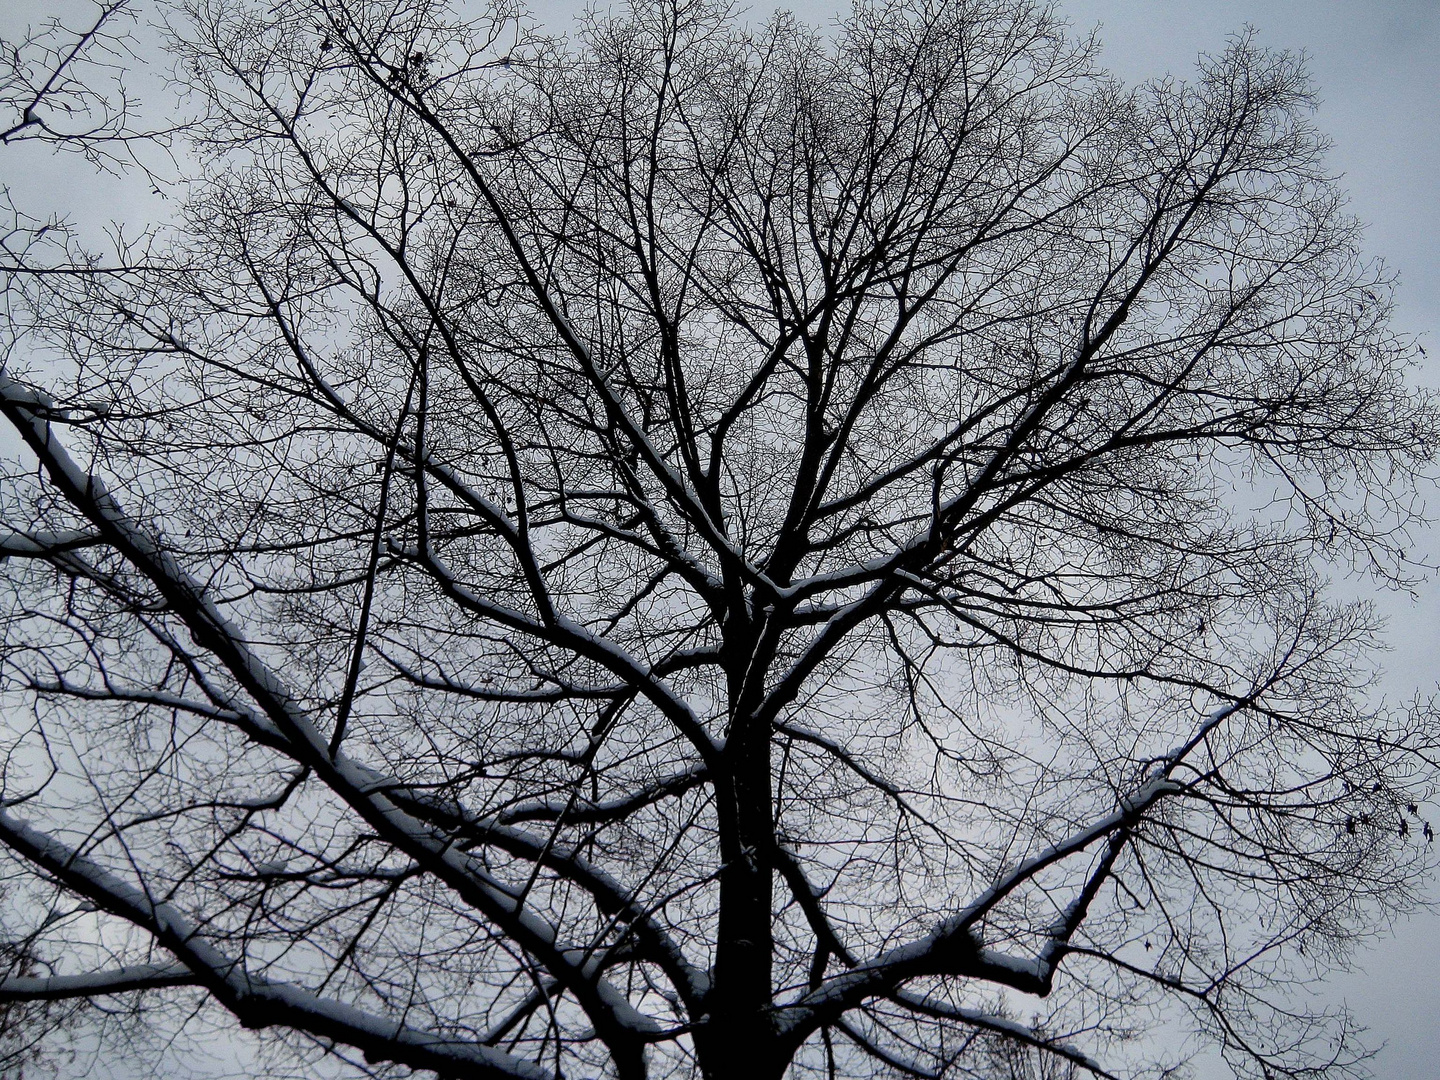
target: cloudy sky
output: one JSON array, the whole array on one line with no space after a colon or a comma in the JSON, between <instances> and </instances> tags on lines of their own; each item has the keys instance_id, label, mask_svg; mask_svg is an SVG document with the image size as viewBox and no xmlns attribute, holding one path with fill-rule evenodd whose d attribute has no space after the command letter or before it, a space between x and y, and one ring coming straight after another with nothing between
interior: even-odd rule
<instances>
[{"instance_id":1,"label":"cloudy sky","mask_svg":"<svg viewBox=\"0 0 1440 1080\"><path fill-rule=\"evenodd\" d=\"M1104 65L1131 83L1165 75L1188 78L1200 53L1220 51L1230 36L1252 26L1265 46L1305 53L1320 101L1318 124L1334 140L1330 159L1350 195L1353 213L1368 225L1368 252L1385 260L1401 279L1394 327L1420 337L1434 359L1421 380L1440 386L1440 0L1059 0L1054 3L1081 33L1098 28ZM1322 991L1328 998L1345 1001L1384 1047L1374 1067L1382 1080L1435 1080L1440 1067L1440 914L1417 916L1356 955L1354 972L1338 976ZM1376 602L1389 620L1391 647L1380 692L1393 702L1433 691L1440 678L1440 583L1437 579L1414 596L1382 595ZM791 0L776 4L750 0L751 16L761 18L777 7L788 8L812 24L833 23L845 5L833 0ZM569 21L581 6L561 0L531 0L543 21L552 26ZM1214 1080L1230 1073L1214 1062L1201 1062L1197 1080ZM1440 566L1440 530L1425 540L1429 562ZM1368 590L1365 582L1342 582L1337 585L1350 596ZM1440 881L1431 890L1440 899Z\"/></svg>"},{"instance_id":2,"label":"cloudy sky","mask_svg":"<svg viewBox=\"0 0 1440 1080\"><path fill-rule=\"evenodd\" d=\"M1099 28L1103 63L1130 83L1168 74L1188 78L1200 53L1221 51L1228 37L1250 25L1264 45L1305 53L1320 99L1318 125L1334 140L1330 160L1350 194L1353 213L1368 225L1368 249L1398 272L1400 287L1394 325L1403 332L1419 335L1434 360L1421 379L1431 385L1440 384L1440 0L1072 0L1055 0L1079 32ZM1333 1000L1344 1000L1371 1031L1372 1041L1386 1043L1373 1069L1381 1080L1433 1080L1440 1072L1440 916L1419 915L1356 956L1354 972L1336 977L1323 993ZM1416 597L1384 595L1377 602L1389 618L1391 651L1384 661L1388 673L1381 689L1392 702L1433 690L1440 678L1440 584L1432 583ZM833 0L783 4L811 22L833 22L840 7ZM1230 1074L1216 1062L1201 1062L1197 1080L1212 1080ZM1430 562L1440 564L1440 532L1427 539ZM1358 582L1341 584L1349 593L1366 587ZM1440 881L1431 890L1440 899Z\"/></svg>"},{"instance_id":3,"label":"cloudy sky","mask_svg":"<svg viewBox=\"0 0 1440 1080\"><path fill-rule=\"evenodd\" d=\"M1210 0L1206 4L1169 0L1064 0L1061 6L1081 29L1100 24L1106 64L1129 80L1189 71L1197 52L1220 49L1227 36L1249 23L1267 45L1306 52L1321 101L1318 124L1333 138L1332 161L1349 192L1354 213L1368 224L1368 247L1397 270L1401 284L1395 321L1398 329L1421 335L1432 357L1440 357L1440 185L1440 4L1433 0ZM1432 1080L1440 1071L1440 916L1414 918L1392 937L1358 956L1356 973L1335 980L1333 989L1386 1044L1374 1072L1386 1080ZM1417 598L1387 597L1381 601L1390 619L1389 696L1403 700L1418 687L1433 688L1440 674L1440 589L1432 585ZM1440 384L1440 362L1434 362L1424 381ZM1440 561L1440 540L1430 538L1431 561Z\"/></svg>"},{"instance_id":4,"label":"cloudy sky","mask_svg":"<svg viewBox=\"0 0 1440 1080\"><path fill-rule=\"evenodd\" d=\"M1421 335L1436 362L1424 381L1440 385L1440 155L1440 0L1062 0L1059 6L1080 30L1100 29L1105 64L1130 81L1166 74L1188 76L1198 52L1222 49L1227 36L1250 24L1267 46L1305 51L1321 100L1319 125L1333 137L1332 163L1350 192L1354 213L1369 224L1369 249L1396 269L1402 283L1395 325L1402 331ZM1346 1000L1377 1037L1388 1044L1376 1064L1376 1075L1387 1080L1434 1080L1440 1048L1440 916L1420 916L1356 957L1356 972L1336 978L1325 994ZM93 224L115 216L139 226L160 206L142 190L123 191L78 177L73 160L58 164L39 155L6 153L3 182L38 200L59 192L72 211ZM1440 650L1440 588L1431 585L1416 597L1388 596L1380 602L1390 618L1392 645L1384 691L1394 701L1434 687L1440 674L1433 661ZM43 18L57 7L57 0L0 0L0 32ZM789 5L810 22L831 22L839 9L833 1L807 0ZM550 26L568 21L578 6L558 0L546 0L535 7ZM1440 537L1427 541L1432 561L1440 564ZM1207 1067L1200 1074L1206 1080L1222 1074ZM774 5L757 4L752 10L758 16ZM79 11L81 4L60 2L58 6Z\"/></svg>"}]
</instances>

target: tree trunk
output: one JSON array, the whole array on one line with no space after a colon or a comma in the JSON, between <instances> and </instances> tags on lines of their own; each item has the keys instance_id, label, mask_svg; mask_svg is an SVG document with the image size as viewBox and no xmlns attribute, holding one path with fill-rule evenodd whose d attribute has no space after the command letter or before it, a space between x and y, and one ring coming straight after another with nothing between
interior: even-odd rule
<instances>
[{"instance_id":1,"label":"tree trunk","mask_svg":"<svg viewBox=\"0 0 1440 1080\"><path fill-rule=\"evenodd\" d=\"M769 727L753 717L763 687L754 673L765 666L753 663L755 643L754 627L746 620L744 625L727 627L727 637L738 643L728 668L732 719L725 750L728 777L716 790L721 845L720 906L712 989L705 1037L696 1037L706 1080L771 1080L784 1072L771 1014L773 949L773 875L769 850L773 840L773 801Z\"/></svg>"}]
</instances>

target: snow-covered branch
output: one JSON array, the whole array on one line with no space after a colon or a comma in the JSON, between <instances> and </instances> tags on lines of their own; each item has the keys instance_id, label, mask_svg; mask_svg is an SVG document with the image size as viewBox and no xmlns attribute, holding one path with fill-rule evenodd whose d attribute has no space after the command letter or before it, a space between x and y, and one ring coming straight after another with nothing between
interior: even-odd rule
<instances>
[{"instance_id":1,"label":"snow-covered branch","mask_svg":"<svg viewBox=\"0 0 1440 1080\"><path fill-rule=\"evenodd\" d=\"M185 965L174 963L131 965L109 970L76 975L14 976L0 980L0 1002L17 1001L47 1001L125 993L169 987L198 985L200 981Z\"/></svg>"},{"instance_id":2,"label":"snow-covered branch","mask_svg":"<svg viewBox=\"0 0 1440 1080\"><path fill-rule=\"evenodd\" d=\"M961 975L993 982L1042 997L1050 992L1056 968L1064 956L1067 943L1083 921L1095 894L1110 872L1136 824L1150 808L1164 798L1186 790L1170 777L1191 751L1224 720L1243 707L1247 698L1212 711L1187 741L1156 759L1143 783L1119 798L1115 810L1014 866L971 903L923 937L853 966L797 1000L787 1011L785 1026L793 1030L809 1030L871 996L891 994L907 980L924 975ZM1021 958L980 947L974 928L1007 897L1048 868L1087 849L1105 837L1110 839L1106 851L1058 922L1051 927L1037 957Z\"/></svg>"},{"instance_id":3,"label":"snow-covered branch","mask_svg":"<svg viewBox=\"0 0 1440 1080\"><path fill-rule=\"evenodd\" d=\"M321 997L293 984L275 981L255 973L208 942L194 922L170 904L160 902L86 856L6 812L0 810L0 841L78 896L152 934L158 944L176 956L191 983L201 986L249 1027L263 1027L280 1024L357 1047L372 1058L448 1073L458 1069L495 1080L545 1080L551 1074L531 1063L479 1043L441 1037L365 1011L336 999ZM173 969L164 969L172 984L178 977ZM151 981L160 976L161 968L148 972Z\"/></svg>"}]
</instances>

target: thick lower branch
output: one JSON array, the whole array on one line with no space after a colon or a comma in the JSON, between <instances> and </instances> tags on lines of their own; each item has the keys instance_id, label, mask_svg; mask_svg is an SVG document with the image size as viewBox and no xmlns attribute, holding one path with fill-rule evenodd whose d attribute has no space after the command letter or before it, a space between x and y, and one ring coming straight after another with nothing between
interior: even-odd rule
<instances>
[{"instance_id":1,"label":"thick lower branch","mask_svg":"<svg viewBox=\"0 0 1440 1080\"><path fill-rule=\"evenodd\" d=\"M97 907L151 933L215 999L249 1028L282 1026L352 1045L371 1058L453 1075L458 1068L467 1075L495 1080L549 1080L549 1072L507 1053L472 1042L443 1038L367 1012L333 999L322 998L292 984L277 982L246 971L240 962L221 953L198 933L198 926L171 905L157 902L77 851L0 810L0 842L71 891L95 903Z\"/></svg>"}]
</instances>

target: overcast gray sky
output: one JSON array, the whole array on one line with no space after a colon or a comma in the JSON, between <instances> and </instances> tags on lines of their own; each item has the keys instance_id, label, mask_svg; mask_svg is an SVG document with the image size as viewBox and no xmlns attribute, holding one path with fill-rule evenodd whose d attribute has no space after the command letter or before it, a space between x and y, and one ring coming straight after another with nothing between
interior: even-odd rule
<instances>
[{"instance_id":1,"label":"overcast gray sky","mask_svg":"<svg viewBox=\"0 0 1440 1080\"><path fill-rule=\"evenodd\" d=\"M1099 27L1105 65L1131 83L1166 74L1189 77L1199 53L1220 51L1231 34L1253 25L1263 45L1305 52L1320 99L1319 126L1333 138L1331 161L1350 194L1353 212L1368 225L1368 251L1385 259L1401 278L1395 328L1420 336L1434 360L1422 380L1440 385L1440 83L1440 0L1056 0L1079 32ZM1440 915L1420 915L1356 957L1356 971L1335 977L1325 993L1347 1002L1377 1041L1386 1043L1373 1068L1379 1080L1433 1080L1440 1075ZM1391 652L1385 659L1384 693L1393 701L1436 689L1440 648L1440 585L1433 581L1415 597L1387 595L1378 600L1390 621ZM832 0L782 3L811 22L832 22L841 6ZM1198 1080L1229 1076L1217 1063L1201 1062ZM1431 535L1426 544L1430 561L1440 564L1440 535ZM1431 510L1440 513L1440 494Z\"/></svg>"},{"instance_id":2,"label":"overcast gray sky","mask_svg":"<svg viewBox=\"0 0 1440 1080\"><path fill-rule=\"evenodd\" d=\"M1221 51L1228 37L1251 25L1266 46L1305 52L1320 99L1318 125L1334 139L1331 160L1351 198L1352 211L1368 225L1368 249L1398 272L1401 283L1394 325L1403 332L1419 335L1434 360L1421 379L1431 385L1440 384L1440 131L1440 0L1055 0L1080 32L1099 27L1103 63L1130 83L1168 74L1188 78L1200 53ZM1419 915L1357 956L1355 972L1336 976L1323 992L1348 1003L1376 1041L1386 1043L1373 1068L1379 1080L1433 1080L1440 1075L1440 915ZM1383 662L1388 673L1380 689L1393 702L1434 691L1440 672L1440 582L1430 581L1417 596L1382 595L1377 602L1389 619L1391 652ZM750 0L755 17L784 6L813 24L831 23L849 5L832 0L789 0L788 4ZM564 0L543 0L534 6L553 25L581 8ZM1230 1075L1218 1062L1200 1062L1197 1080L1216 1080ZM1440 531L1425 539L1429 562L1440 565ZM1349 594L1367 589L1365 582L1340 583ZM1431 509L1440 515L1440 493Z\"/></svg>"},{"instance_id":3,"label":"overcast gray sky","mask_svg":"<svg viewBox=\"0 0 1440 1080\"><path fill-rule=\"evenodd\" d=\"M1080 28L1101 24L1105 63L1128 80L1188 71L1198 52L1219 49L1227 36L1249 23L1269 46L1306 51L1321 100L1319 124L1333 139L1332 163L1343 174L1355 214L1369 224L1368 247L1398 271L1401 283L1396 314L1396 328L1421 335L1433 357L1440 357L1440 169L1440 2L1433 0L1211 0L1203 4L1172 0L1067 0L1061 5ZM1376 1063L1375 1074L1385 1080L1435 1080L1440 1068L1440 916L1421 917L1398 929L1396 935L1359 957L1357 972L1335 980L1334 990L1387 1045ZM1416 599L1386 597L1393 651L1386 660L1386 688L1393 699L1436 684L1440 642L1440 589L1433 584ZM1430 384L1440 383L1440 363L1423 375ZM1428 544L1432 560L1440 562L1440 541Z\"/></svg>"},{"instance_id":4,"label":"overcast gray sky","mask_svg":"<svg viewBox=\"0 0 1440 1080\"><path fill-rule=\"evenodd\" d=\"M1440 358L1440 171L1440 0L1064 0L1058 5L1082 31L1099 25L1105 64L1131 82L1167 73L1187 77L1199 52L1219 50L1229 35L1251 24L1265 45L1305 51L1321 98L1320 126L1334 138L1332 161L1351 195L1353 211L1368 224L1370 252L1385 258L1401 278L1396 328L1421 335L1433 357ZM1374 1069L1383 1080L1435 1080L1440 1066L1440 917L1421 915L1358 957L1357 972L1337 977L1326 992L1345 999L1374 1034L1388 1043ZM58 165L38 155L6 153L1 180L38 199L53 195L92 225L117 216L138 227L159 205L135 188L124 192L77 178L74 161ZM1394 700L1435 688L1440 637L1440 589L1432 583L1416 598L1390 596L1381 601L1391 620L1392 652L1387 660L1386 693ZM41 19L55 9L78 10L79 5L61 0L0 0L0 30ZM798 0L786 5L810 22L831 23L841 7L832 0ZM568 20L580 5L549 0L534 5L550 27ZM1440 562L1440 539L1427 542L1432 561ZM1424 380L1440 385L1439 361ZM751 10L758 16L777 5L758 3ZM1204 1080L1224 1074L1204 1068Z\"/></svg>"}]
</instances>

